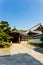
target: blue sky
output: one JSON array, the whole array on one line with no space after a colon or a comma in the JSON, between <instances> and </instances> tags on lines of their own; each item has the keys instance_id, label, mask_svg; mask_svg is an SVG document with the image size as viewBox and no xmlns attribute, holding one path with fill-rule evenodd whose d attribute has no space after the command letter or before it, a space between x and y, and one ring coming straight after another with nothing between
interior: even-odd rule
<instances>
[{"instance_id":1,"label":"blue sky","mask_svg":"<svg viewBox=\"0 0 43 65\"><path fill-rule=\"evenodd\" d=\"M39 23L42 23L43 25L43 0L0 0L0 21L3 20L4 20L8 21L11 27L13 28L14 26L18 29L27 29L27 30L32 27Z\"/></svg>"}]
</instances>

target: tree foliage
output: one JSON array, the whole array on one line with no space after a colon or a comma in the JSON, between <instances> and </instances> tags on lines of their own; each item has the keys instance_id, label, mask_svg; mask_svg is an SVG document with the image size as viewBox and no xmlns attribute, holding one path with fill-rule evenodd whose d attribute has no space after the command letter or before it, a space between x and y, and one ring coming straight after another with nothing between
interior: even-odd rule
<instances>
[{"instance_id":1,"label":"tree foliage","mask_svg":"<svg viewBox=\"0 0 43 65\"><path fill-rule=\"evenodd\" d=\"M18 30L23 33L27 31L28 30Z\"/></svg>"},{"instance_id":2,"label":"tree foliage","mask_svg":"<svg viewBox=\"0 0 43 65\"><path fill-rule=\"evenodd\" d=\"M1 21L0 23L0 27L3 31L8 32L12 29L11 28L8 23L7 21Z\"/></svg>"},{"instance_id":3,"label":"tree foliage","mask_svg":"<svg viewBox=\"0 0 43 65\"><path fill-rule=\"evenodd\" d=\"M7 41L11 36L8 34L6 33L8 32L12 29L11 28L8 23L7 21L1 21L0 24L0 41L6 41L7 43Z\"/></svg>"}]
</instances>

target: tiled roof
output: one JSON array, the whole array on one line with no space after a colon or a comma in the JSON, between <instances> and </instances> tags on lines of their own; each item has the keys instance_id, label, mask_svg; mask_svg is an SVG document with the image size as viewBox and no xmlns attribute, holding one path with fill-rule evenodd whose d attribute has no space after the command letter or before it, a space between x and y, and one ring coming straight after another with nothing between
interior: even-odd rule
<instances>
[{"instance_id":1,"label":"tiled roof","mask_svg":"<svg viewBox=\"0 0 43 65\"><path fill-rule=\"evenodd\" d=\"M35 29L38 29L40 26L40 29L41 29L42 26L40 22L39 24L38 24L35 26L31 28L26 32L24 33L26 34L30 32L31 31L32 32L41 34L42 33L41 30L40 30L41 31ZM36 30L36 31L35 32L35 30Z\"/></svg>"}]
</instances>

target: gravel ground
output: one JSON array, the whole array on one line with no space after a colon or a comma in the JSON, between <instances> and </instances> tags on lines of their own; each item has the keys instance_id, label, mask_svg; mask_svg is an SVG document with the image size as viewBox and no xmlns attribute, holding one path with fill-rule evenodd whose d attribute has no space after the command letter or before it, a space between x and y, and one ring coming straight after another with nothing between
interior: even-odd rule
<instances>
[{"instance_id":1,"label":"gravel ground","mask_svg":"<svg viewBox=\"0 0 43 65\"><path fill-rule=\"evenodd\" d=\"M43 65L43 53L37 52L39 51L33 50L36 48L32 49L31 49L27 47L23 46L23 44L12 44L10 48L5 50L0 50L0 65ZM5 55L5 56L4 57L4 55Z\"/></svg>"}]
</instances>

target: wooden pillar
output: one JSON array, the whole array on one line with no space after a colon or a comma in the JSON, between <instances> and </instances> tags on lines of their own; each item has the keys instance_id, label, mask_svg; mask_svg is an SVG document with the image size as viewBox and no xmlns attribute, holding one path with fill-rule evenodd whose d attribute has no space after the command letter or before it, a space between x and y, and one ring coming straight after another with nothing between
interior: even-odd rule
<instances>
[{"instance_id":1,"label":"wooden pillar","mask_svg":"<svg viewBox=\"0 0 43 65\"><path fill-rule=\"evenodd\" d=\"M19 44L20 42L20 35L19 37Z\"/></svg>"}]
</instances>

